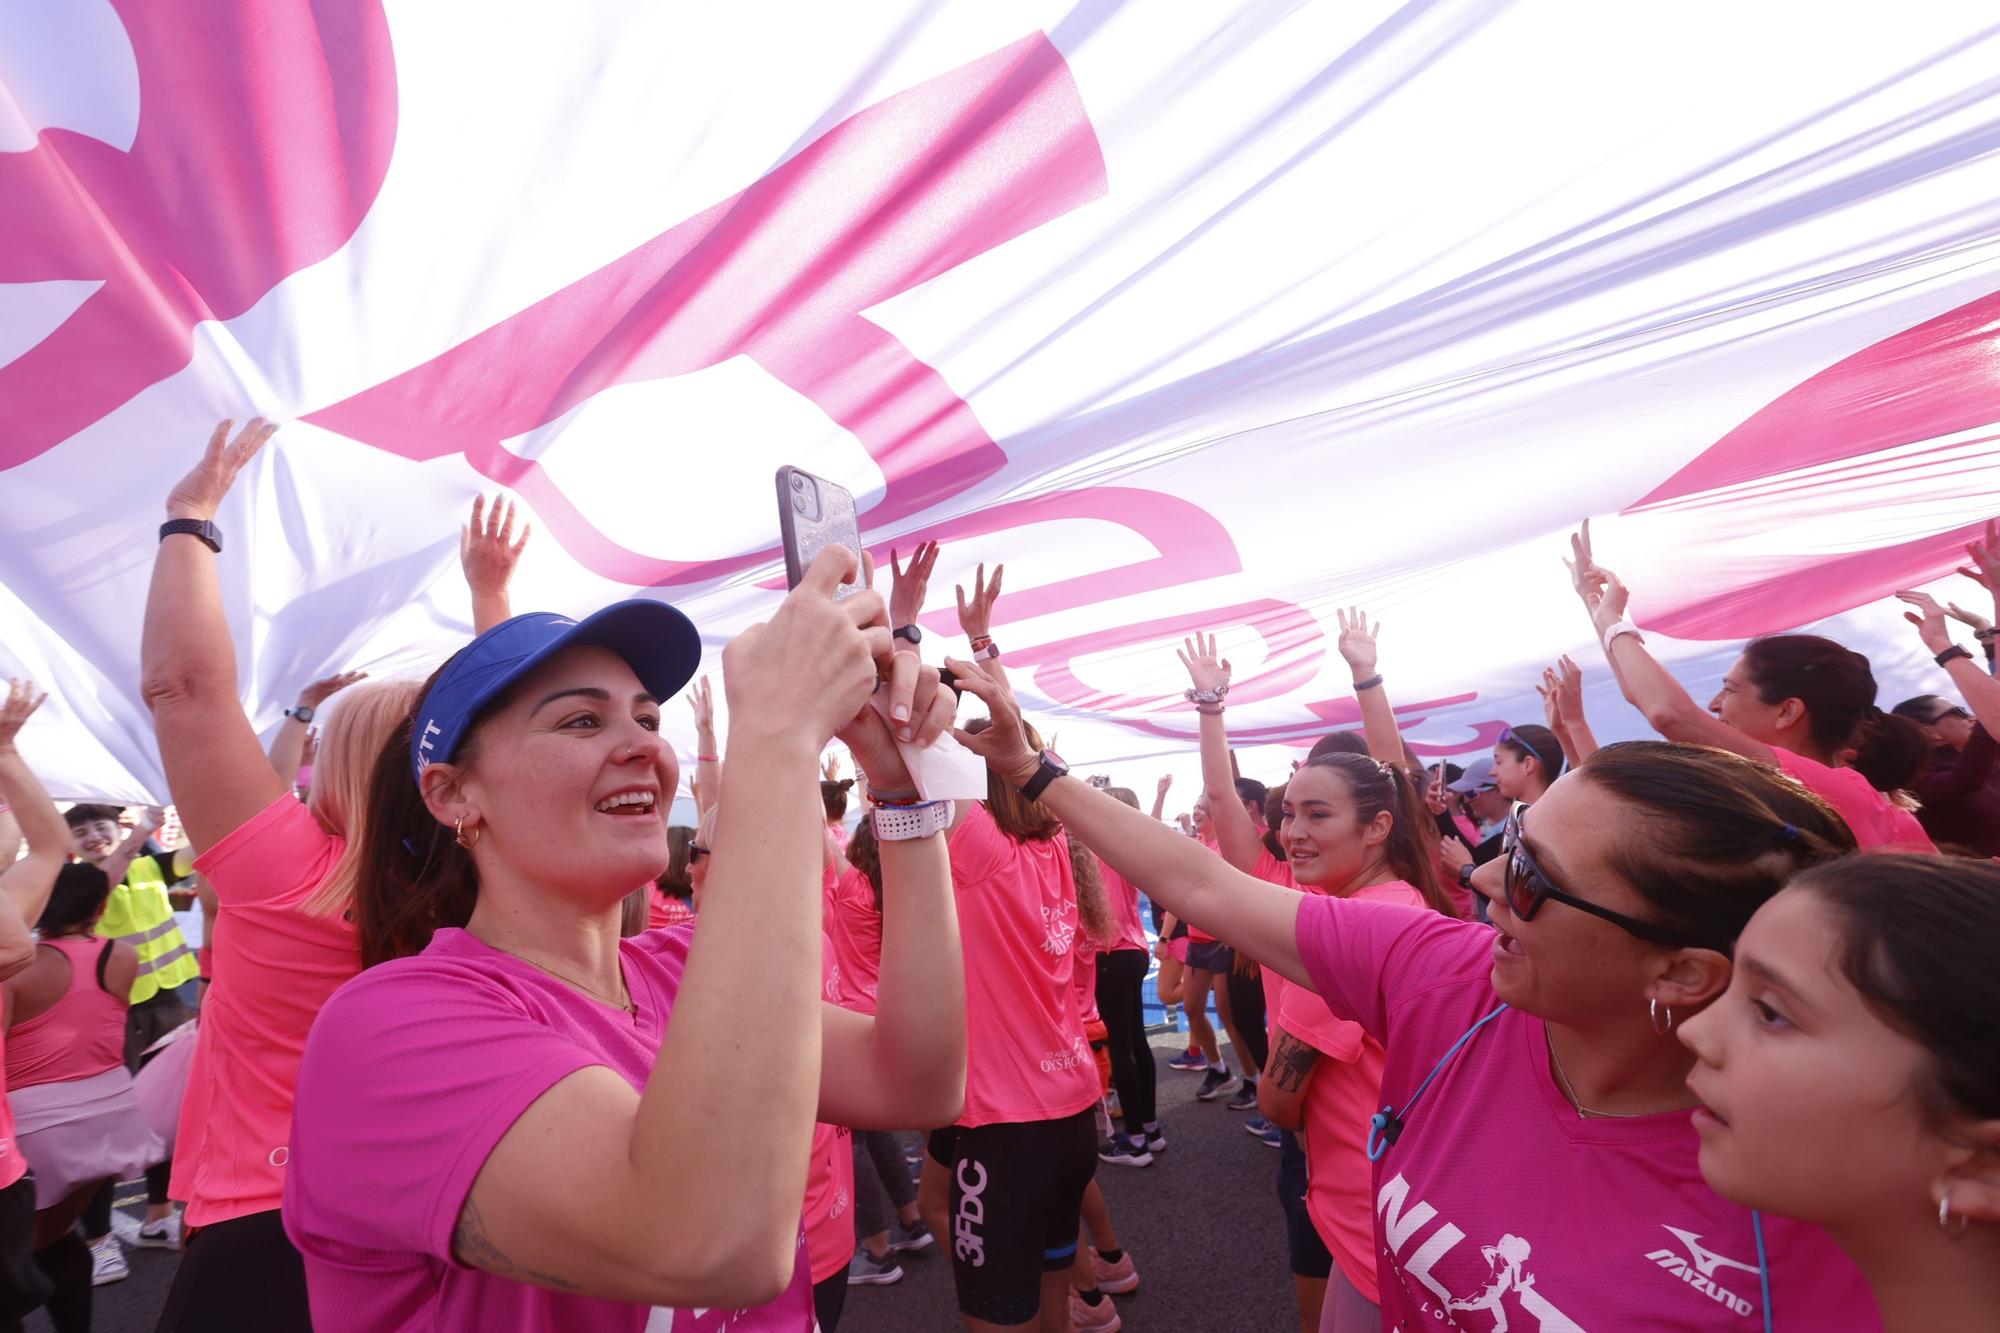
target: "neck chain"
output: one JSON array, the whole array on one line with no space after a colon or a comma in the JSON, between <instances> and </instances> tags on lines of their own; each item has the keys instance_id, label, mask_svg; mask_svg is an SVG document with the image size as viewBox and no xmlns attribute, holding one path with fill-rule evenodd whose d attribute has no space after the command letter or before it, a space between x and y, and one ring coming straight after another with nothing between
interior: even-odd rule
<instances>
[{"instance_id":1,"label":"neck chain","mask_svg":"<svg viewBox=\"0 0 2000 1333\"><path fill-rule=\"evenodd\" d=\"M487 941L490 947L528 963L532 966L564 981L603 1003L622 1010L636 1021L639 1005L630 997L629 988L620 987L627 992L623 1000L612 998L572 976L544 962L491 942Z\"/></svg>"},{"instance_id":2,"label":"neck chain","mask_svg":"<svg viewBox=\"0 0 2000 1333\"><path fill-rule=\"evenodd\" d=\"M1584 1106L1578 1098L1562 1065L1554 1043L1551 1029L1545 1024L1545 1039L1559 1087L1581 1118L1599 1117L1604 1118L1633 1118L1639 1116L1654 1114L1653 1112L1637 1112L1621 1113L1597 1110Z\"/></svg>"}]
</instances>

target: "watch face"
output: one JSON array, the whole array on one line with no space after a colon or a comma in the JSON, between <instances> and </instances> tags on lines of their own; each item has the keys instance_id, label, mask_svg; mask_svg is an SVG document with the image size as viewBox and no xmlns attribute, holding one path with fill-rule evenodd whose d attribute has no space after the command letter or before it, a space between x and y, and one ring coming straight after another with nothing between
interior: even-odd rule
<instances>
[{"instance_id":1,"label":"watch face","mask_svg":"<svg viewBox=\"0 0 2000 1333\"><path fill-rule=\"evenodd\" d=\"M1045 762L1065 773L1069 772L1069 767L1053 749L1045 749L1042 753Z\"/></svg>"},{"instance_id":2,"label":"watch face","mask_svg":"<svg viewBox=\"0 0 2000 1333\"><path fill-rule=\"evenodd\" d=\"M913 624L896 629L893 633L893 637L907 641L914 644L921 641L922 633L920 626Z\"/></svg>"}]
</instances>

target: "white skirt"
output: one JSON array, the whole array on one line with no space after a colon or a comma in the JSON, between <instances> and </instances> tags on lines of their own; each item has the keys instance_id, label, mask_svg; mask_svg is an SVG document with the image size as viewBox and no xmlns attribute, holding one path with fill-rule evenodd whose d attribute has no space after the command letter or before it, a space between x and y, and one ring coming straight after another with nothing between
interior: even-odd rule
<instances>
[{"instance_id":1,"label":"white skirt","mask_svg":"<svg viewBox=\"0 0 2000 1333\"><path fill-rule=\"evenodd\" d=\"M82 1079L33 1085L7 1092L20 1148L35 1176L37 1210L51 1207L81 1187L107 1178L128 1179L166 1158L163 1146L140 1112L133 1077L122 1065Z\"/></svg>"}]
</instances>

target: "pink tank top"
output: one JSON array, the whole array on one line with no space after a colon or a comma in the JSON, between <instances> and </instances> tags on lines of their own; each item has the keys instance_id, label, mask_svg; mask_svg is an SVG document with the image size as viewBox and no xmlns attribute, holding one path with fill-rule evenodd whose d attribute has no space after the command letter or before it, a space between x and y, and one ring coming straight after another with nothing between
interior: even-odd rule
<instances>
[{"instance_id":1,"label":"pink tank top","mask_svg":"<svg viewBox=\"0 0 2000 1333\"><path fill-rule=\"evenodd\" d=\"M110 946L109 940L64 938L42 940L42 946L60 951L70 964L70 981L66 993L47 1011L8 1030L5 1051L6 1084L9 1089L80 1079L101 1073L124 1063L127 1005L124 998L107 993L97 980L99 958Z\"/></svg>"}]
</instances>

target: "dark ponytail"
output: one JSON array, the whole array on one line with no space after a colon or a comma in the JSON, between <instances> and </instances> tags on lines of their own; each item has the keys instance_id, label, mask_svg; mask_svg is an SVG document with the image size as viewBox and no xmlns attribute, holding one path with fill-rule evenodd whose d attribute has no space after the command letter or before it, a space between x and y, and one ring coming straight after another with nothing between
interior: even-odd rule
<instances>
[{"instance_id":1,"label":"dark ponytail","mask_svg":"<svg viewBox=\"0 0 2000 1333\"><path fill-rule=\"evenodd\" d=\"M879 843L874 831L872 819L862 818L846 847L845 855L850 864L861 872L871 888L875 911L880 915L883 904L883 893Z\"/></svg>"},{"instance_id":2,"label":"dark ponytail","mask_svg":"<svg viewBox=\"0 0 2000 1333\"><path fill-rule=\"evenodd\" d=\"M1856 728L1875 701L1877 688L1868 659L1829 639L1817 635L1785 634L1753 639L1743 650L1742 663L1762 702L1774 706L1795 697L1806 709L1814 742L1832 755L1847 747Z\"/></svg>"},{"instance_id":3,"label":"dark ponytail","mask_svg":"<svg viewBox=\"0 0 2000 1333\"><path fill-rule=\"evenodd\" d=\"M1425 837L1431 822L1411 774L1399 765L1385 765L1369 756L1333 751L1308 760L1307 767L1329 770L1342 777L1357 808L1357 821L1364 826L1386 810L1394 823L1384 849L1390 869L1418 890L1426 904L1443 915L1456 918L1458 913L1437 879L1435 845Z\"/></svg>"},{"instance_id":4,"label":"dark ponytail","mask_svg":"<svg viewBox=\"0 0 2000 1333\"><path fill-rule=\"evenodd\" d=\"M1922 728L1908 717L1886 713L1871 704L1850 737L1851 767L1862 774L1878 791L1895 792L1906 788L1923 768L1930 754L1930 744Z\"/></svg>"},{"instance_id":5,"label":"dark ponytail","mask_svg":"<svg viewBox=\"0 0 2000 1333\"><path fill-rule=\"evenodd\" d=\"M848 803L848 793L855 783L853 778L834 781L822 780L819 785L827 822L843 819L847 811Z\"/></svg>"},{"instance_id":6,"label":"dark ponytail","mask_svg":"<svg viewBox=\"0 0 2000 1333\"><path fill-rule=\"evenodd\" d=\"M92 924L108 899L113 887L105 873L99 866L85 862L70 862L60 867L48 900L34 928L46 939Z\"/></svg>"}]
</instances>

